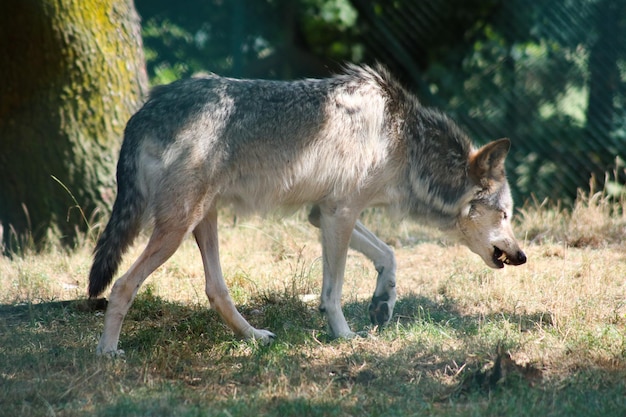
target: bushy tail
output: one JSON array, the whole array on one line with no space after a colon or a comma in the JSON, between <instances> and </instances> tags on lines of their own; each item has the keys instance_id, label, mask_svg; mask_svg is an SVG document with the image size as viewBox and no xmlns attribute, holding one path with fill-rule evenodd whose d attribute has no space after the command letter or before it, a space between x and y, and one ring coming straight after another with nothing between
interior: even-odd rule
<instances>
[{"instance_id":1,"label":"bushy tail","mask_svg":"<svg viewBox=\"0 0 626 417\"><path fill-rule=\"evenodd\" d=\"M111 282L116 273L124 253L133 242L140 230L146 203L145 197L139 189L137 183L136 149L126 149L127 141L125 140L117 167L118 193L115 201L110 219L99 239L94 250L94 261L90 272L88 293L90 298L96 297L102 293Z\"/></svg>"},{"instance_id":2,"label":"bushy tail","mask_svg":"<svg viewBox=\"0 0 626 417\"><path fill-rule=\"evenodd\" d=\"M94 261L92 265L89 277L89 284L88 293L91 298L96 297L102 293L111 282L116 273L124 253L131 244L139 232L139 222L134 213L126 207L121 207L118 199L114 205L112 216L104 231L99 238L94 253Z\"/></svg>"}]
</instances>

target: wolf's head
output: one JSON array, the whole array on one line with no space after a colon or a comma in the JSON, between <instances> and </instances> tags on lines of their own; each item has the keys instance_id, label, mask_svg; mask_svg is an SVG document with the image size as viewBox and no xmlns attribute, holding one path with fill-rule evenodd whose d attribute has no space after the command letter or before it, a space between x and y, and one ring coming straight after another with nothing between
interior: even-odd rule
<instances>
[{"instance_id":1,"label":"wolf's head","mask_svg":"<svg viewBox=\"0 0 626 417\"><path fill-rule=\"evenodd\" d=\"M510 265L522 265L527 259L514 236L511 225L511 220L513 204L509 186L505 175L504 161L510 147L510 141L506 139L500 139L475 150L470 154L468 174L472 182L477 186L476 191L469 204L464 207L457 219L456 226L462 243L482 258L487 265L493 268L503 268L505 264Z\"/></svg>"}]
</instances>

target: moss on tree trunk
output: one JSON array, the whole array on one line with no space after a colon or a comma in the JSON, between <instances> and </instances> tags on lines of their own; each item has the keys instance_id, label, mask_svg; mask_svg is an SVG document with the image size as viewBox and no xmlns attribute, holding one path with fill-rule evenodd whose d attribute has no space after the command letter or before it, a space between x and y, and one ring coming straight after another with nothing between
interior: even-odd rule
<instances>
[{"instance_id":1,"label":"moss on tree trunk","mask_svg":"<svg viewBox=\"0 0 626 417\"><path fill-rule=\"evenodd\" d=\"M4 225L5 239L16 243L15 237L32 236L37 244L52 230L59 232L63 243L74 243L78 231L87 228L75 203L90 217L98 208L108 210L114 198L115 165L125 123L141 102L146 92L147 82L138 15L131 0L8 0L0 5L0 53L4 60L0 68L0 195L0 222Z\"/></svg>"}]
</instances>

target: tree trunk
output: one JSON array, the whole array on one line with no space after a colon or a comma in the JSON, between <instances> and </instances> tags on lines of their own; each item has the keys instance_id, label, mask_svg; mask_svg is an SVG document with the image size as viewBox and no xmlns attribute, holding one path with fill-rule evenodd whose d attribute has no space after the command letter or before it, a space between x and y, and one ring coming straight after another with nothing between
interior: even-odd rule
<instances>
[{"instance_id":1,"label":"tree trunk","mask_svg":"<svg viewBox=\"0 0 626 417\"><path fill-rule=\"evenodd\" d=\"M98 210L108 210L114 198L115 165L125 123L141 102L147 90L147 79L138 17L132 0L6 0L0 6L0 54L4 59L0 68L0 196L0 221L4 226L5 241L13 250L27 238L39 245L53 230L66 245L74 242L79 233L87 229L87 220Z\"/></svg>"}]
</instances>

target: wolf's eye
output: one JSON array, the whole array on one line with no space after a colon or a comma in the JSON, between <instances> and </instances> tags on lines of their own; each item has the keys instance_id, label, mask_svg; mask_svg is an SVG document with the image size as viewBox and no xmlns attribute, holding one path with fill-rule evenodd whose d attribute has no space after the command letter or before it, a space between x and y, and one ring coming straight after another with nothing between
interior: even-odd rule
<instances>
[{"instance_id":1,"label":"wolf's eye","mask_svg":"<svg viewBox=\"0 0 626 417\"><path fill-rule=\"evenodd\" d=\"M504 220L508 219L509 216L508 216L507 212L503 211L502 212L502 219Z\"/></svg>"}]
</instances>

